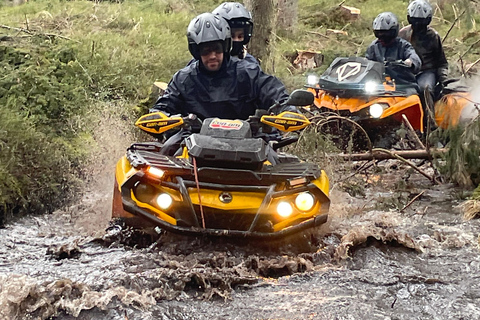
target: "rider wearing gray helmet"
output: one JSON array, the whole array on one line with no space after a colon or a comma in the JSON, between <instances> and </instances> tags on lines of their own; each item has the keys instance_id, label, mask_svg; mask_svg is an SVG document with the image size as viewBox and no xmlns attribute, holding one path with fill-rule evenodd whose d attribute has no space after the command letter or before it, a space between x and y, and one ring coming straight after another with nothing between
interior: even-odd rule
<instances>
[{"instance_id":1,"label":"rider wearing gray helmet","mask_svg":"<svg viewBox=\"0 0 480 320\"><path fill-rule=\"evenodd\" d=\"M367 59L385 63L392 61L397 61L402 60L409 70L404 71L411 74L404 77L400 74L390 75L396 77L397 83L401 81L406 82L403 78L407 79L412 78L415 83L413 73L417 73L420 69L421 65L421 60L410 43L403 39L398 37L399 25L396 16L390 12L383 12L376 17L373 23L374 34L378 38L372 42L367 49L366 54ZM416 90L407 89L408 93L411 94L417 93Z\"/></svg>"},{"instance_id":2,"label":"rider wearing gray helmet","mask_svg":"<svg viewBox=\"0 0 480 320\"><path fill-rule=\"evenodd\" d=\"M204 13L194 18L190 23L187 29L187 35L189 51L197 60L175 73L163 95L158 99L151 112L160 111L168 115L174 115L179 114L183 116L194 114L201 119L216 117L224 119L245 119L254 114L256 109L267 109L274 104L284 102L289 98L285 87L279 79L263 72L258 64L253 64L241 59L229 59L231 38L229 25L224 19L211 13ZM191 133L183 129L166 141L161 152L165 154L172 154L177 150L182 139ZM294 106L285 106L275 112L286 111L297 111Z\"/></svg>"},{"instance_id":3,"label":"rider wearing gray helmet","mask_svg":"<svg viewBox=\"0 0 480 320\"><path fill-rule=\"evenodd\" d=\"M376 17L373 23L373 27L374 33L377 39L373 41L367 49L366 54L366 58L372 60L381 62L402 60L410 67L413 73L419 72L421 65L421 61L411 44L404 40L398 37L399 27L398 21L395 15L390 12L383 12Z\"/></svg>"},{"instance_id":4,"label":"rider wearing gray helmet","mask_svg":"<svg viewBox=\"0 0 480 320\"><path fill-rule=\"evenodd\" d=\"M432 19L433 13L432 6L425 0L412 0L408 6L407 11L407 19L410 24L400 30L399 35L402 38L410 42L422 61L422 66L420 72L417 76L417 81L422 91L428 87L433 100L433 90L437 82L442 86L448 75L448 63L442 45L441 38L435 30L429 26Z\"/></svg>"},{"instance_id":5,"label":"rider wearing gray helmet","mask_svg":"<svg viewBox=\"0 0 480 320\"><path fill-rule=\"evenodd\" d=\"M231 34L230 27L226 24L224 20L217 16L204 14L198 16L192 20L187 28L188 49L194 58L200 61L200 67L211 72L218 71L225 62L229 61L231 46ZM207 53L212 53L209 55L205 54ZM220 61L220 55L222 55L221 59Z\"/></svg>"},{"instance_id":6,"label":"rider wearing gray helmet","mask_svg":"<svg viewBox=\"0 0 480 320\"><path fill-rule=\"evenodd\" d=\"M246 46L249 42L251 38L253 29L253 22L251 14L241 3L235 2L224 2L217 7L212 13L220 16L226 20L231 28L232 40L232 45L231 56L241 59L246 59L252 62L258 63L258 61L252 56L246 52Z\"/></svg>"}]
</instances>

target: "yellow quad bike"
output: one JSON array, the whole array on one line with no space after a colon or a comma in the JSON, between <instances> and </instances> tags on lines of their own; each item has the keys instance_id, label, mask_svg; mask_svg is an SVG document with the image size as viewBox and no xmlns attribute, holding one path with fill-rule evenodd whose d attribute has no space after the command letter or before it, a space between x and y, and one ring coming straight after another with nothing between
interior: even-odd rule
<instances>
[{"instance_id":1,"label":"yellow quad bike","mask_svg":"<svg viewBox=\"0 0 480 320\"><path fill-rule=\"evenodd\" d=\"M315 96L314 103L315 107L309 111L316 115L309 120L317 122L324 119L347 118L351 123L355 123L364 130L374 145L378 145L383 140L392 136L397 128L407 119L413 128L422 133L424 129L424 114L421 100L418 94L418 86L413 75L407 71L406 67L399 61L393 61L385 64L360 57L339 57L334 60L329 67L319 78L315 76L309 76L307 87ZM333 124L337 126L335 134L348 136L352 128L348 122L325 121L331 128Z\"/></svg>"},{"instance_id":2,"label":"yellow quad bike","mask_svg":"<svg viewBox=\"0 0 480 320\"><path fill-rule=\"evenodd\" d=\"M315 164L301 161L295 156L279 152L279 148L296 141L298 137L285 137L275 143L267 143L262 137L274 128L284 132L293 132L301 130L310 124L307 118L301 114L286 112L274 115L261 110L247 120L235 120L208 118L203 121L199 132L191 134L184 140L180 155L172 156L159 154L163 144L156 142L133 143L127 150L127 154L118 161L116 169L112 217L123 219L129 226L141 226L146 223L155 225L167 231L190 235L205 235L273 239L278 239L326 223L329 206L329 181L324 171ZM171 129L194 128L193 122L199 121L195 116L179 117L168 117L160 112L143 115L135 124L155 137ZM286 103L290 105L308 105L313 103L313 95L305 90L295 90Z\"/></svg>"}]
</instances>

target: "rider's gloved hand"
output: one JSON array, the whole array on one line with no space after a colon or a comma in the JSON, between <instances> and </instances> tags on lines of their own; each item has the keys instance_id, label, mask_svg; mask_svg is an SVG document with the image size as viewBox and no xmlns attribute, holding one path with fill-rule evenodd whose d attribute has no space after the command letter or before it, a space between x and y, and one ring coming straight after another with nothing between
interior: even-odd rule
<instances>
[{"instance_id":1,"label":"rider's gloved hand","mask_svg":"<svg viewBox=\"0 0 480 320\"><path fill-rule=\"evenodd\" d=\"M404 60L403 63L408 67L412 67L413 63L411 59L407 58L409 59Z\"/></svg>"}]
</instances>

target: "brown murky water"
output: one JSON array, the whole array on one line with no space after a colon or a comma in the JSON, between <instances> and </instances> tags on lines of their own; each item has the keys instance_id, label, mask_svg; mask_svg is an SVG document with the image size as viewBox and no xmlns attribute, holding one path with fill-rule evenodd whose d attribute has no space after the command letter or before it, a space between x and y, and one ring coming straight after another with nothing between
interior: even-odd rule
<instances>
[{"instance_id":1,"label":"brown murky water","mask_svg":"<svg viewBox=\"0 0 480 320\"><path fill-rule=\"evenodd\" d=\"M66 211L45 216L23 218L0 230L0 319L277 319L480 319L480 261L478 245L479 220L464 221L458 207L459 191L450 185L433 186L422 176L397 168L380 175L371 172L357 181L368 181L370 186L355 197L338 190L341 184L333 184L331 214L328 223L315 233L295 240L295 246L258 247L251 243L231 243L206 239L185 238L161 233L153 237L114 228L107 230L111 193L89 193L82 202ZM402 211L409 201L421 193L420 197ZM136 242L143 246L132 246Z\"/></svg>"}]
</instances>

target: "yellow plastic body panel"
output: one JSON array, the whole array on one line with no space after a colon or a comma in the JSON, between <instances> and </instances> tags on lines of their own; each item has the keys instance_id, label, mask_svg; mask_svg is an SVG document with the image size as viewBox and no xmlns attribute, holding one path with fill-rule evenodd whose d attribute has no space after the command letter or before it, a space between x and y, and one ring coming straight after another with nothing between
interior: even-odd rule
<instances>
[{"instance_id":1,"label":"yellow plastic body panel","mask_svg":"<svg viewBox=\"0 0 480 320\"><path fill-rule=\"evenodd\" d=\"M159 134L167 131L175 127L182 125L184 122L181 117L169 117L161 112L155 112L148 114L144 115L137 120L135 124L137 126L144 131L148 133Z\"/></svg>"},{"instance_id":2,"label":"yellow plastic body panel","mask_svg":"<svg viewBox=\"0 0 480 320\"><path fill-rule=\"evenodd\" d=\"M124 155L117 163L115 173L115 179L113 195L112 212L112 218L133 218L134 215L124 210L123 209L121 194L121 186L126 180L137 172L137 170L131 167L130 163Z\"/></svg>"},{"instance_id":3,"label":"yellow plastic body panel","mask_svg":"<svg viewBox=\"0 0 480 320\"><path fill-rule=\"evenodd\" d=\"M202 205L222 210L254 210L258 209L261 205L264 198L265 194L261 193L249 192L229 192L232 196L232 202L226 203L221 202L219 197L222 192L218 190L208 190L202 189L200 191L201 197L200 197ZM191 200L194 205L199 205L199 200L198 193L196 188L188 188L188 192L190 196Z\"/></svg>"},{"instance_id":4,"label":"yellow plastic body panel","mask_svg":"<svg viewBox=\"0 0 480 320\"><path fill-rule=\"evenodd\" d=\"M304 115L292 112L285 111L277 115L265 115L261 117L261 122L269 125L276 128L281 131L287 132L291 132L300 130L311 124L310 122Z\"/></svg>"},{"instance_id":5,"label":"yellow plastic body panel","mask_svg":"<svg viewBox=\"0 0 480 320\"><path fill-rule=\"evenodd\" d=\"M327 175L325 171L323 170L321 170L321 174L319 178L311 182L314 183L328 198L330 189L329 184L329 180Z\"/></svg>"},{"instance_id":6,"label":"yellow plastic body panel","mask_svg":"<svg viewBox=\"0 0 480 320\"><path fill-rule=\"evenodd\" d=\"M135 174L138 170L132 167L126 157L127 156L124 156L117 162L115 176L120 191L120 186L129 178Z\"/></svg>"},{"instance_id":7,"label":"yellow plastic body panel","mask_svg":"<svg viewBox=\"0 0 480 320\"><path fill-rule=\"evenodd\" d=\"M167 214L161 210L149 204L139 201L135 196L134 192L132 190L131 195L132 200L139 206L139 207L148 209L154 213L158 218L163 220L173 225L176 225L177 223L176 219L175 219Z\"/></svg>"}]
</instances>

